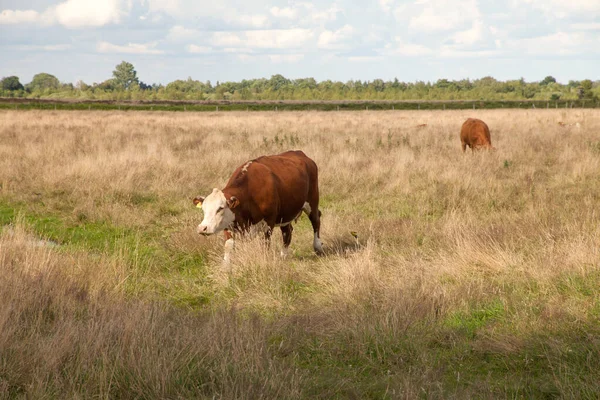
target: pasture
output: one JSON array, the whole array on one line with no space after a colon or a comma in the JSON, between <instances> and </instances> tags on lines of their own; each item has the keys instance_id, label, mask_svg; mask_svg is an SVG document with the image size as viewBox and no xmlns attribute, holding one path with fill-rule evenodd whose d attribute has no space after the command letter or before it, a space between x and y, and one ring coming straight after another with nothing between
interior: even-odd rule
<instances>
[{"instance_id":1,"label":"pasture","mask_svg":"<svg viewBox=\"0 0 600 400\"><path fill-rule=\"evenodd\" d=\"M597 398L600 391L600 111L592 109L184 113L105 111L0 111L0 398L417 398ZM319 258L312 250L312 231L306 215L296 224L289 258L280 258L281 232L276 228L269 248L256 235L239 240L230 267L222 266L223 237L200 237L194 232L202 216L190 199L222 187L236 167L259 155L278 153L290 149L301 149L319 165L321 236L326 254ZM461 152L460 126L468 116L483 119L490 128L494 152Z\"/></svg>"}]
</instances>

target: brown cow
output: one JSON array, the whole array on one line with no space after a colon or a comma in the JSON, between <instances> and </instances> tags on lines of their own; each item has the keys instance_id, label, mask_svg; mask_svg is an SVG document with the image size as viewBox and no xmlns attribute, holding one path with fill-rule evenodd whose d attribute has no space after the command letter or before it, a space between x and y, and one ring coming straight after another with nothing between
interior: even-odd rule
<instances>
[{"instance_id":1,"label":"brown cow","mask_svg":"<svg viewBox=\"0 0 600 400\"><path fill-rule=\"evenodd\" d=\"M268 240L275 226L279 226L282 232L284 248L286 252L292 238L292 222L300 216L303 211L309 216L314 232L313 250L319 255L323 252L320 237L320 222L318 178L318 169L315 163L301 151L290 151L277 155L263 156L247 162L235 170L224 189L220 190L216 188L206 198L196 197L193 204L203 208L204 218L197 228L197 232L202 235L210 235L224 231L226 239L224 260L228 263L234 244L232 231L244 233L253 225L264 221L268 227L264 235Z\"/></svg>"},{"instance_id":2,"label":"brown cow","mask_svg":"<svg viewBox=\"0 0 600 400\"><path fill-rule=\"evenodd\" d=\"M461 143L463 152L466 151L466 147L469 146L473 151L479 149L493 149L491 143L490 132L486 123L479 119L469 118L463 123L460 134Z\"/></svg>"}]
</instances>

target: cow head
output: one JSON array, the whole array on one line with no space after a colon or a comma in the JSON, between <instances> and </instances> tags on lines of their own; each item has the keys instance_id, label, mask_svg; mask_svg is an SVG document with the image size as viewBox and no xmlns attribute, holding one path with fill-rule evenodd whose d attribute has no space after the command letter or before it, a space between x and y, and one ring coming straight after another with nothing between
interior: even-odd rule
<instances>
[{"instance_id":1,"label":"cow head","mask_svg":"<svg viewBox=\"0 0 600 400\"><path fill-rule=\"evenodd\" d=\"M215 188L210 195L205 198L201 197L196 197L193 201L195 205L203 210L204 214L203 221L198 225L197 230L198 234L205 235L211 235L222 231L230 226L235 221L235 215L232 210L239 205L239 201L235 196L231 196L228 200L220 189Z\"/></svg>"}]
</instances>

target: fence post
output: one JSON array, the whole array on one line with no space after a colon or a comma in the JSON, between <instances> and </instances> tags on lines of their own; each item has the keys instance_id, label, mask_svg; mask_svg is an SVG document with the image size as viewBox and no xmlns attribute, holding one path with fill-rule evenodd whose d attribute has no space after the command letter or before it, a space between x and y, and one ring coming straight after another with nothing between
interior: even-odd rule
<instances>
[{"instance_id":1,"label":"fence post","mask_svg":"<svg viewBox=\"0 0 600 400\"><path fill-rule=\"evenodd\" d=\"M217 105L216 107L216 111L218 112L219 111L219 107Z\"/></svg>"},{"instance_id":2,"label":"fence post","mask_svg":"<svg viewBox=\"0 0 600 400\"><path fill-rule=\"evenodd\" d=\"M473 103L473 110L475 110L475 103Z\"/></svg>"},{"instance_id":3,"label":"fence post","mask_svg":"<svg viewBox=\"0 0 600 400\"><path fill-rule=\"evenodd\" d=\"M443 110L445 110L446 109L445 102L443 105Z\"/></svg>"},{"instance_id":4,"label":"fence post","mask_svg":"<svg viewBox=\"0 0 600 400\"><path fill-rule=\"evenodd\" d=\"M420 110L420 104L418 104L418 110Z\"/></svg>"}]
</instances>

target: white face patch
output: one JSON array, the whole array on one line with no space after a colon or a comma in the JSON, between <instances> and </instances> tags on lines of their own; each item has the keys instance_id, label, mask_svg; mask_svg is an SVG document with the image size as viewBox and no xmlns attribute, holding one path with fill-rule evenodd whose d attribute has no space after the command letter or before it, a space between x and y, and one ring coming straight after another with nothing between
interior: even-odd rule
<instances>
[{"instance_id":1,"label":"white face patch","mask_svg":"<svg viewBox=\"0 0 600 400\"><path fill-rule=\"evenodd\" d=\"M229 208L225 197L222 191L215 188L211 194L205 198L202 204L204 215L203 221L198 225L197 230L198 234L205 235L211 235L222 231L230 226L235 221L235 215Z\"/></svg>"}]
</instances>

